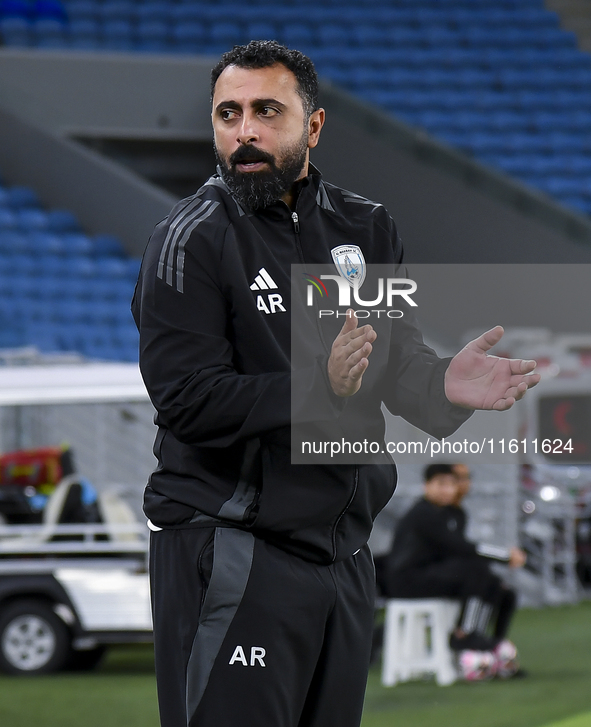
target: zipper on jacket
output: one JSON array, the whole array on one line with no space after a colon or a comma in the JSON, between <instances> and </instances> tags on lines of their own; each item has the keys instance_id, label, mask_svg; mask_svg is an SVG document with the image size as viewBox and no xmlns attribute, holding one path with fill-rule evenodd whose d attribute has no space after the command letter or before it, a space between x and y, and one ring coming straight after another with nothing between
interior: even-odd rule
<instances>
[{"instance_id":1,"label":"zipper on jacket","mask_svg":"<svg viewBox=\"0 0 591 727\"><path fill-rule=\"evenodd\" d=\"M296 211L292 211L290 214L291 217L295 235L296 248L301 264L305 264L304 256L300 238L300 231L299 216Z\"/></svg>"},{"instance_id":2,"label":"zipper on jacket","mask_svg":"<svg viewBox=\"0 0 591 727\"><path fill-rule=\"evenodd\" d=\"M301 263L305 265L305 259L300 236L300 231L299 216L296 210L291 212L291 217L294 229L296 240L296 250L299 256ZM330 354L332 342L329 346L324 337L322 329L318 320L316 322L316 327L321 341L327 354ZM315 297L314 299L314 307L317 312L318 310L318 303Z\"/></svg>"},{"instance_id":3,"label":"zipper on jacket","mask_svg":"<svg viewBox=\"0 0 591 727\"><path fill-rule=\"evenodd\" d=\"M338 554L337 555L336 537L336 533L341 520L350 507L357 493L359 478L359 468L355 465L354 472L354 476L353 489L350 497L344 509L342 510L334 524L332 535L333 553L332 562L334 563Z\"/></svg>"}]
</instances>

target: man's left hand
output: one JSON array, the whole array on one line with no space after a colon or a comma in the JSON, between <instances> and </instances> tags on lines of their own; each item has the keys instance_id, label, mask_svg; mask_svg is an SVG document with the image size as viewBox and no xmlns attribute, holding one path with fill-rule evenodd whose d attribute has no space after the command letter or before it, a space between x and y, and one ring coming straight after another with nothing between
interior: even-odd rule
<instances>
[{"instance_id":1,"label":"man's left hand","mask_svg":"<svg viewBox=\"0 0 591 727\"><path fill-rule=\"evenodd\" d=\"M528 388L535 386L540 381L540 375L531 373L536 368L536 361L530 360L501 358L486 354L501 338L504 332L502 326L497 326L466 345L452 360L445 374L445 394L451 403L465 408L503 411L509 409L515 402L523 397Z\"/></svg>"}]
</instances>

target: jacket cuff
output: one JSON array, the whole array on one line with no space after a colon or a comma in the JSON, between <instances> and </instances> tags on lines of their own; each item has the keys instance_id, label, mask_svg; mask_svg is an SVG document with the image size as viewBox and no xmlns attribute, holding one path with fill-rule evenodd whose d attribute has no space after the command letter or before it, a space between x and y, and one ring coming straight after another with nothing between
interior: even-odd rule
<instances>
[{"instance_id":1,"label":"jacket cuff","mask_svg":"<svg viewBox=\"0 0 591 727\"><path fill-rule=\"evenodd\" d=\"M435 422L439 437L444 437L452 434L466 421L472 416L474 410L464 408L451 403L445 393L445 375L453 357L449 357L440 360L435 364L436 369L431 380L430 393L429 400L435 404L432 409L432 412L437 412L437 422Z\"/></svg>"}]
</instances>

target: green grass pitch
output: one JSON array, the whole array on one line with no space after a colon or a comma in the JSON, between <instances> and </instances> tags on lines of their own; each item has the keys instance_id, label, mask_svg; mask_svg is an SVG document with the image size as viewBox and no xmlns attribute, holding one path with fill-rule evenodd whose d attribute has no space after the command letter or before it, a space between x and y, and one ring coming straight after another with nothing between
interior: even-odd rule
<instances>
[{"instance_id":1,"label":"green grass pitch","mask_svg":"<svg viewBox=\"0 0 591 727\"><path fill-rule=\"evenodd\" d=\"M381 687L378 667L374 667L370 675L362 727L537 727L591 727L591 603L585 601L577 606L518 611L511 635L519 647L522 664L529 674L526 678L506 682L458 683L449 687L439 687L432 681L405 683L392 688ZM108 725L124 725L128 727L158 727L158 720L152 651L149 646L113 648L99 669L89 674L67 673L43 677L19 678L0 676L0 727L6 727L104 727Z\"/></svg>"}]
</instances>

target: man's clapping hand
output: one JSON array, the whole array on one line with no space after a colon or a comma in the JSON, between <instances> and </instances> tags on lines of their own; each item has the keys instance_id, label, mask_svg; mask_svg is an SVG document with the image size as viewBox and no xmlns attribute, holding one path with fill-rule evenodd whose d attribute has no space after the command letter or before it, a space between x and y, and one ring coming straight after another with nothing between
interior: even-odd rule
<instances>
[{"instance_id":1,"label":"man's clapping hand","mask_svg":"<svg viewBox=\"0 0 591 727\"><path fill-rule=\"evenodd\" d=\"M372 344L376 341L377 335L372 326L368 325L358 328L358 320L351 309L349 309L343 326L333 343L328 363L328 375L332 389L337 396L347 397L356 393L361 386L363 375L369 364L368 358L372 351Z\"/></svg>"}]
</instances>

